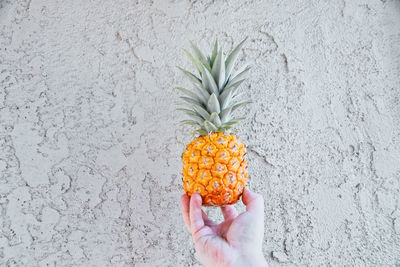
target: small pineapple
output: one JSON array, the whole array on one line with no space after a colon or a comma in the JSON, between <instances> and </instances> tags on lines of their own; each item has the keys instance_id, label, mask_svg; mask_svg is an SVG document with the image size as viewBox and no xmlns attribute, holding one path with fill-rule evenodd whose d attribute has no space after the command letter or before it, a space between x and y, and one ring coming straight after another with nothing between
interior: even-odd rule
<instances>
[{"instance_id":1,"label":"small pineapple","mask_svg":"<svg viewBox=\"0 0 400 267\"><path fill-rule=\"evenodd\" d=\"M248 178L246 155L246 149L242 142L233 134L229 133L233 125L244 118L236 118L232 116L233 112L243 105L250 103L250 101L242 100L243 96L237 93L238 86L245 80L250 67L246 65L235 73L231 74L236 60L241 49L247 38L236 46L232 52L225 59L222 49L218 45L218 40L216 40L211 56L205 57L196 45L190 42L194 55L184 50L198 70L199 77L188 71L179 67L193 84L195 90L189 90L181 87L177 87L185 96L180 97L184 102L185 107L177 109L184 112L190 118L181 122L197 127L194 133L200 135L187 145L182 157L183 163L183 188L189 197L194 193L199 193L202 198L202 204L206 206L222 206L236 203L242 194Z\"/></svg>"}]
</instances>

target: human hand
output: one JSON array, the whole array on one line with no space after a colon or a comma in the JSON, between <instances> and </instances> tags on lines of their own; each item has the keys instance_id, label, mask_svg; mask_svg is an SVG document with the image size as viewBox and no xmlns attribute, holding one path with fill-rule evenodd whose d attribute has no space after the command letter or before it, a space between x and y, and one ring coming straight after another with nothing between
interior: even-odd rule
<instances>
[{"instance_id":1,"label":"human hand","mask_svg":"<svg viewBox=\"0 0 400 267\"><path fill-rule=\"evenodd\" d=\"M218 224L209 219L205 213L201 208L202 201L199 194L193 194L190 199L186 194L182 195L181 202L183 218L188 229L192 235L198 255L200 261L206 266L268 266L262 253L262 244L264 232L264 204L262 196L253 192L246 188L241 199L246 206L246 211L239 215L233 205L221 207L224 218L223 222Z\"/></svg>"}]
</instances>

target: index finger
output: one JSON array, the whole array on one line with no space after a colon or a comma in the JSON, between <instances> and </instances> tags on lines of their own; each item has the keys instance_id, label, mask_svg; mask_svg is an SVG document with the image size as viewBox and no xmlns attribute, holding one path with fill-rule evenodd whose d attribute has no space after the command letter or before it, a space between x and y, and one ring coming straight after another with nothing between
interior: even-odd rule
<instances>
[{"instance_id":1,"label":"index finger","mask_svg":"<svg viewBox=\"0 0 400 267\"><path fill-rule=\"evenodd\" d=\"M189 199L187 195L185 194L184 193L181 197L181 207L183 219L188 230L190 231L190 226L189 209Z\"/></svg>"},{"instance_id":2,"label":"index finger","mask_svg":"<svg viewBox=\"0 0 400 267\"><path fill-rule=\"evenodd\" d=\"M190 220L191 230L192 234L193 234L197 233L200 229L204 227L205 223L203 218L201 206L202 202L201 196L198 194L193 194L190 199L190 208L189 212L190 216Z\"/></svg>"}]
</instances>

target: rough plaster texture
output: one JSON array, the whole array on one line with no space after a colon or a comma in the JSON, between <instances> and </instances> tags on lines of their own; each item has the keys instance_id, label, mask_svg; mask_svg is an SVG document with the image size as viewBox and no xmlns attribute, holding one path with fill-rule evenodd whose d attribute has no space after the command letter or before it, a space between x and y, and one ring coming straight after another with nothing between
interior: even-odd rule
<instances>
[{"instance_id":1,"label":"rough plaster texture","mask_svg":"<svg viewBox=\"0 0 400 267\"><path fill-rule=\"evenodd\" d=\"M265 197L265 232L264 253L271 266L400 266L400 1L238 1L90 1L2 0L0 6L0 266L198 266L192 242L181 220L178 200L181 193L181 152L192 137L177 122L182 118L173 109L178 94L170 89L174 86L189 84L174 65L182 65L192 69L181 48L188 48L187 38L191 39L209 51L217 36L227 51L235 42L248 34L249 40L239 60L253 64L252 72L243 89L255 103L243 111L249 118L239 126L239 136L248 146L249 171L251 175L249 186ZM213 219L222 219L217 209L207 209Z\"/></svg>"}]
</instances>

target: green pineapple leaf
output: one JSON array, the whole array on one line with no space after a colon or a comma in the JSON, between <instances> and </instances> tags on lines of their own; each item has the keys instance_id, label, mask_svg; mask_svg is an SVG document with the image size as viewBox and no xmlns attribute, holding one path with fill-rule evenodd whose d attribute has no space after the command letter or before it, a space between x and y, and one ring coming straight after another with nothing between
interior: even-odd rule
<instances>
[{"instance_id":1,"label":"green pineapple leaf","mask_svg":"<svg viewBox=\"0 0 400 267\"><path fill-rule=\"evenodd\" d=\"M231 120L227 122L222 124L222 127L228 127L233 125L239 123L239 121Z\"/></svg>"},{"instance_id":2,"label":"green pineapple leaf","mask_svg":"<svg viewBox=\"0 0 400 267\"><path fill-rule=\"evenodd\" d=\"M193 99L197 100L197 101L202 103L205 104L207 103L208 98L204 97L203 95L199 95L189 90L182 87L177 87L174 89L176 89L182 92Z\"/></svg>"},{"instance_id":3,"label":"green pineapple leaf","mask_svg":"<svg viewBox=\"0 0 400 267\"><path fill-rule=\"evenodd\" d=\"M211 60L211 65L213 68L215 60L215 59L217 55L218 51L218 39L216 39L212 53Z\"/></svg>"},{"instance_id":4,"label":"green pineapple leaf","mask_svg":"<svg viewBox=\"0 0 400 267\"><path fill-rule=\"evenodd\" d=\"M251 68L250 66L245 66L245 67L241 69L234 74L229 78L226 85L224 86L228 87L232 84L240 80L248 78L246 76L246 75Z\"/></svg>"},{"instance_id":5,"label":"green pineapple leaf","mask_svg":"<svg viewBox=\"0 0 400 267\"><path fill-rule=\"evenodd\" d=\"M186 109L176 109L183 112L194 120L200 122L198 123L202 123L204 120L199 114L192 110Z\"/></svg>"},{"instance_id":6,"label":"green pineapple leaf","mask_svg":"<svg viewBox=\"0 0 400 267\"><path fill-rule=\"evenodd\" d=\"M210 117L209 120L210 121L217 127L220 127L222 123L220 118L218 114L215 112L213 112Z\"/></svg>"},{"instance_id":7,"label":"green pineapple leaf","mask_svg":"<svg viewBox=\"0 0 400 267\"><path fill-rule=\"evenodd\" d=\"M213 132L217 131L218 128L211 122L207 120L206 119L203 123L204 128L208 131L206 132Z\"/></svg>"},{"instance_id":8,"label":"green pineapple leaf","mask_svg":"<svg viewBox=\"0 0 400 267\"><path fill-rule=\"evenodd\" d=\"M208 99L210 95L210 93L208 93L208 92L201 84L201 87L197 86L199 85L194 85L195 90L202 96L202 99Z\"/></svg>"},{"instance_id":9,"label":"green pineapple leaf","mask_svg":"<svg viewBox=\"0 0 400 267\"><path fill-rule=\"evenodd\" d=\"M192 134L207 135L208 133L205 129L201 128L201 129L196 130L191 133Z\"/></svg>"},{"instance_id":10,"label":"green pineapple leaf","mask_svg":"<svg viewBox=\"0 0 400 267\"><path fill-rule=\"evenodd\" d=\"M236 110L238 108L244 105L252 103L253 102L249 100L247 101L240 102L238 103L233 105L232 108L232 112Z\"/></svg>"},{"instance_id":11,"label":"green pineapple leaf","mask_svg":"<svg viewBox=\"0 0 400 267\"><path fill-rule=\"evenodd\" d=\"M185 49L183 49L184 51L190 59L195 66L201 76L201 63L196 59L195 59L191 53Z\"/></svg>"},{"instance_id":12,"label":"green pineapple leaf","mask_svg":"<svg viewBox=\"0 0 400 267\"><path fill-rule=\"evenodd\" d=\"M219 113L220 111L220 104L216 95L213 93L210 97L207 104L207 110L212 113L213 112Z\"/></svg>"},{"instance_id":13,"label":"green pineapple leaf","mask_svg":"<svg viewBox=\"0 0 400 267\"><path fill-rule=\"evenodd\" d=\"M219 97L219 100L221 104L221 108L224 109L226 108L231 101L233 97L233 95L238 87L245 79L243 79L231 85L225 89Z\"/></svg>"},{"instance_id":14,"label":"green pineapple leaf","mask_svg":"<svg viewBox=\"0 0 400 267\"><path fill-rule=\"evenodd\" d=\"M232 127L245 117L234 118L234 113L237 109L251 102L243 99L245 92L238 93L238 89L245 80L250 68L248 65L241 67L236 72L232 73L240 51L247 37L237 45L227 57L224 56L222 48L219 46L218 39L215 40L214 46L211 55L205 56L189 39L193 52L190 52L184 49L183 50L187 55L195 66L200 75L199 77L192 73L182 68L178 67L190 80L195 88L188 89L181 87L175 87L184 95L179 98L183 101L176 104L184 106L182 107L178 106L177 110L181 111L188 116L187 120L182 121L182 123L194 126L196 131L192 132L202 135L217 131L230 133Z\"/></svg>"},{"instance_id":15,"label":"green pineapple leaf","mask_svg":"<svg viewBox=\"0 0 400 267\"><path fill-rule=\"evenodd\" d=\"M184 120L180 121L182 124L186 124L190 125L201 126L201 123L195 122L197 121L189 120Z\"/></svg>"},{"instance_id":16,"label":"green pineapple leaf","mask_svg":"<svg viewBox=\"0 0 400 267\"><path fill-rule=\"evenodd\" d=\"M221 111L220 115L219 113L222 123L224 123L230 120L230 116L232 111L232 106L230 106Z\"/></svg>"},{"instance_id":17,"label":"green pineapple leaf","mask_svg":"<svg viewBox=\"0 0 400 267\"><path fill-rule=\"evenodd\" d=\"M237 61L238 55L239 53L246 40L249 38L247 36L243 41L238 44L229 55L226 60L225 62L226 68L226 80L228 79L234 66L236 59Z\"/></svg>"},{"instance_id":18,"label":"green pineapple leaf","mask_svg":"<svg viewBox=\"0 0 400 267\"><path fill-rule=\"evenodd\" d=\"M192 107L194 111L198 114L205 120L206 120L210 117L210 113L202 107L198 105L193 105Z\"/></svg>"},{"instance_id":19,"label":"green pineapple leaf","mask_svg":"<svg viewBox=\"0 0 400 267\"><path fill-rule=\"evenodd\" d=\"M199 102L192 98L183 96L180 96L181 99L190 104L200 105L199 104Z\"/></svg>"},{"instance_id":20,"label":"green pineapple leaf","mask_svg":"<svg viewBox=\"0 0 400 267\"><path fill-rule=\"evenodd\" d=\"M216 83L217 83L219 92L221 92L223 88L223 85L225 81L225 66L223 53L221 48L216 57L212 69L211 73Z\"/></svg>"},{"instance_id":21,"label":"green pineapple leaf","mask_svg":"<svg viewBox=\"0 0 400 267\"><path fill-rule=\"evenodd\" d=\"M199 86L202 87L202 83L201 79L200 79L192 73L178 66L176 67L179 68L183 73L184 71L184 73L194 84Z\"/></svg>"},{"instance_id":22,"label":"green pineapple leaf","mask_svg":"<svg viewBox=\"0 0 400 267\"><path fill-rule=\"evenodd\" d=\"M211 68L207 59L196 45L190 40L189 41L191 46L193 50L195 55L200 62L210 71L211 71Z\"/></svg>"},{"instance_id":23,"label":"green pineapple leaf","mask_svg":"<svg viewBox=\"0 0 400 267\"><path fill-rule=\"evenodd\" d=\"M204 67L204 65L203 65L202 79L203 87L207 89L210 94L214 93L218 95L219 95L219 92L218 87L214 80L209 70Z\"/></svg>"},{"instance_id":24,"label":"green pineapple leaf","mask_svg":"<svg viewBox=\"0 0 400 267\"><path fill-rule=\"evenodd\" d=\"M231 126L222 126L218 128L218 131L225 132L229 131L227 130L234 128Z\"/></svg>"}]
</instances>

